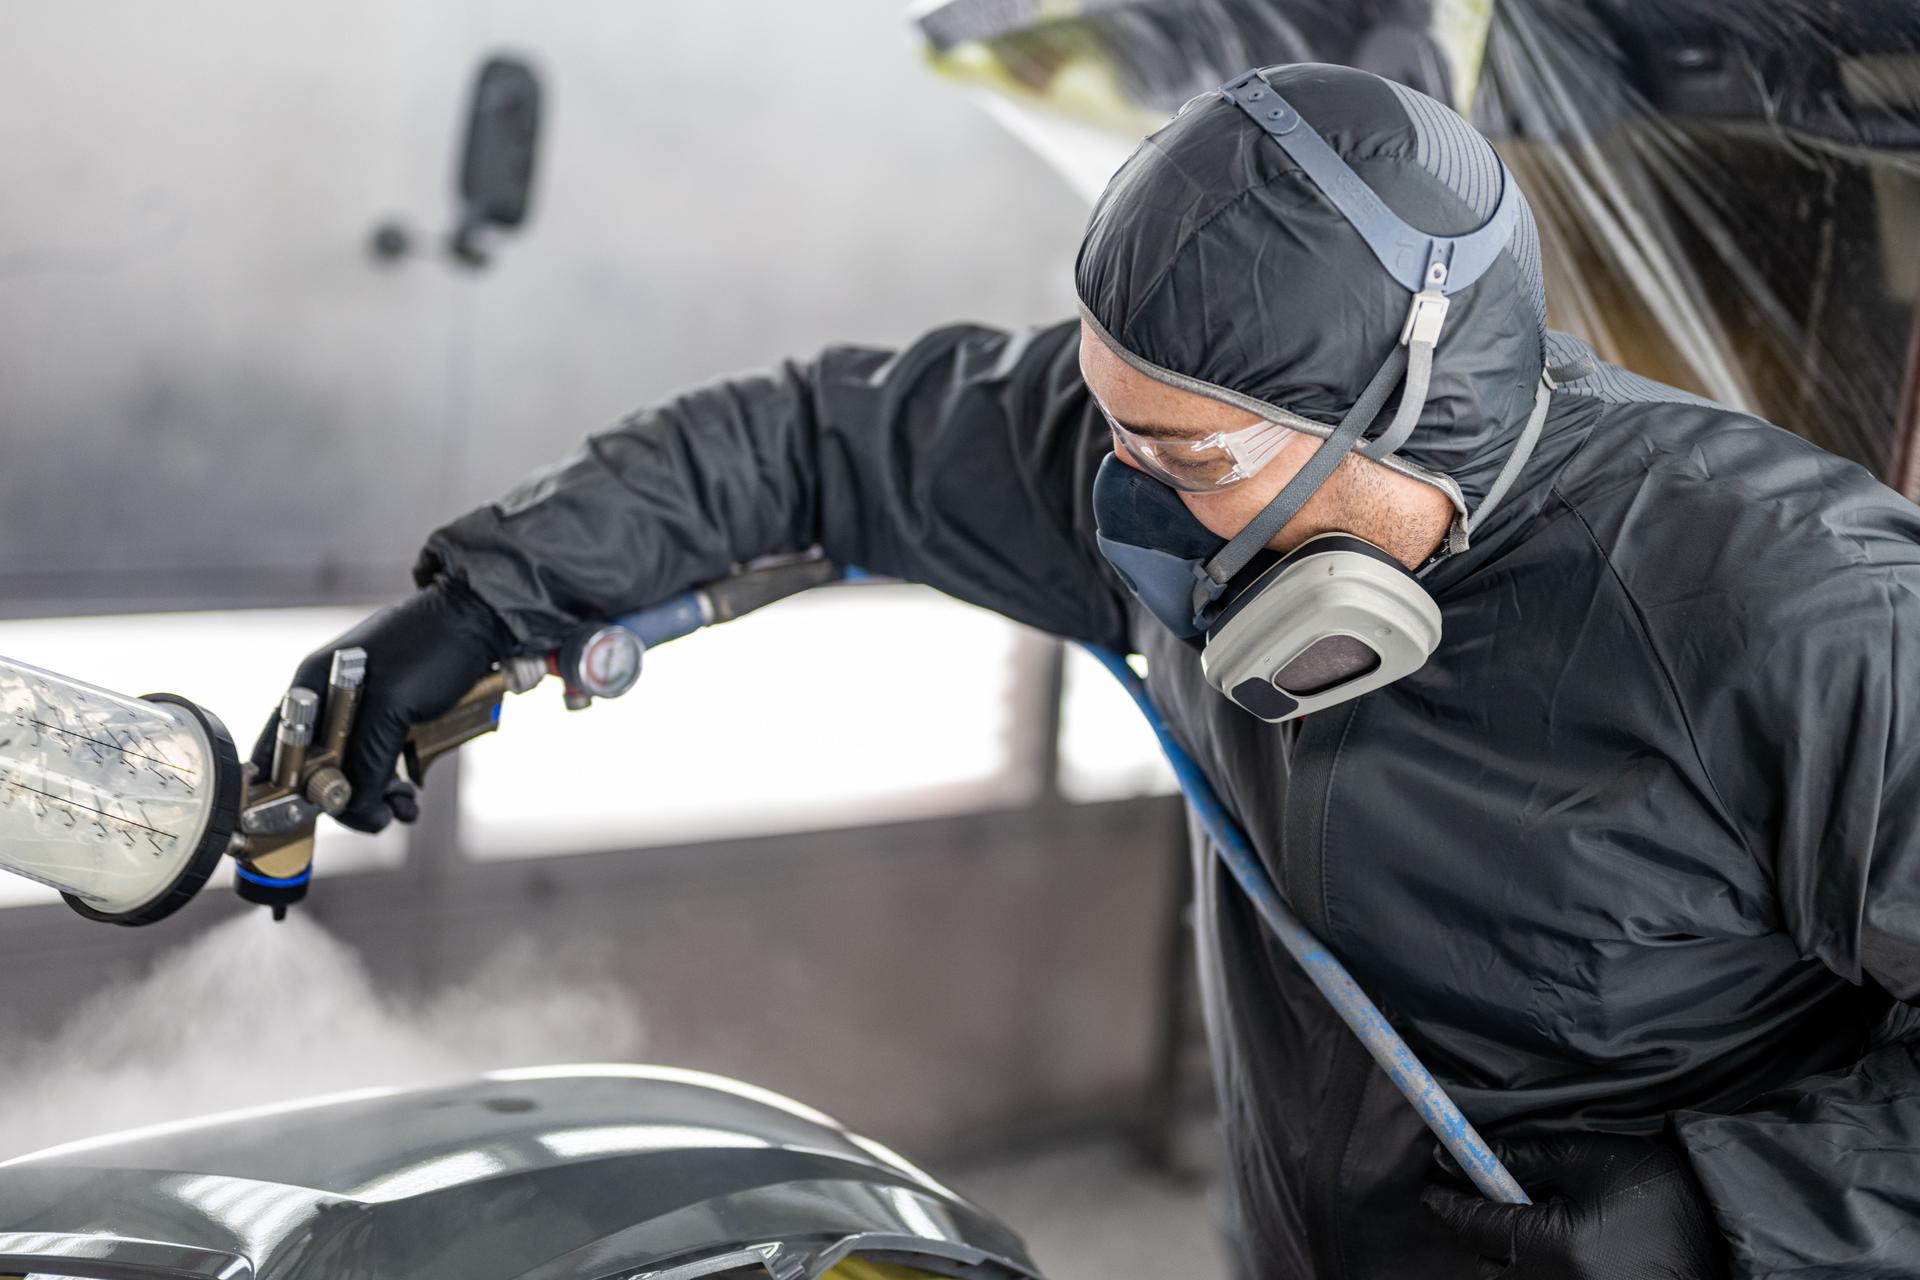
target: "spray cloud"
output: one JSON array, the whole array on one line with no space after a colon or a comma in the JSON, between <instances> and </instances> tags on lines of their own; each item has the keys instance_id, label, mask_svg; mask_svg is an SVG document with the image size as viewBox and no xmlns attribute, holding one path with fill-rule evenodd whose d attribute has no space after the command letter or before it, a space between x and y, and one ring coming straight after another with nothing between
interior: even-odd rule
<instances>
[{"instance_id":1,"label":"spray cloud","mask_svg":"<svg viewBox=\"0 0 1920 1280\"><path fill-rule=\"evenodd\" d=\"M344 1089L438 1083L505 1067L632 1058L642 1047L641 1026L630 993L611 980L584 982L538 955L530 942L508 942L466 981L419 1000L398 999L378 986L357 953L298 912L277 925L263 912L252 912L220 924L167 953L137 980L108 989L78 1007L56 1035L37 1044L0 1043L0 1159L115 1130Z\"/></svg>"}]
</instances>

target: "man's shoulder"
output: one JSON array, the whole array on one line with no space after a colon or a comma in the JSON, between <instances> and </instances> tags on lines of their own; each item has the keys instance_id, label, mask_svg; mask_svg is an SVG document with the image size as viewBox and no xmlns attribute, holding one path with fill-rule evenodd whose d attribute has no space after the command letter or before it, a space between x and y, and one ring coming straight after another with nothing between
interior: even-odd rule
<instances>
[{"instance_id":1,"label":"man's shoulder","mask_svg":"<svg viewBox=\"0 0 1920 1280\"><path fill-rule=\"evenodd\" d=\"M1705 572L1720 577L1771 580L1800 573L1822 574L1858 565L1907 564L1920 558L1920 510L1857 464L1756 416L1704 401L1619 403L1607 406L1579 454L1557 479L1556 490L1587 521L1618 571L1643 569L1683 580Z\"/></svg>"},{"instance_id":2,"label":"man's shoulder","mask_svg":"<svg viewBox=\"0 0 1920 1280\"><path fill-rule=\"evenodd\" d=\"M1637 403L1612 406L1555 488L1589 529L1658 649L1711 682L1737 684L1770 662L1795 666L1797 652L1887 644L1890 634L1920 635L1920 510L1858 466L1757 417L1711 404Z\"/></svg>"}]
</instances>

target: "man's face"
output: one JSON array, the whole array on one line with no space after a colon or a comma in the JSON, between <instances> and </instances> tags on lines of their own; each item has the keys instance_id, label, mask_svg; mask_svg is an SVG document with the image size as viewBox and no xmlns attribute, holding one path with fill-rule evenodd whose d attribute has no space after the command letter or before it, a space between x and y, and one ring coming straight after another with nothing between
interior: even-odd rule
<instances>
[{"instance_id":1,"label":"man's face","mask_svg":"<svg viewBox=\"0 0 1920 1280\"><path fill-rule=\"evenodd\" d=\"M1455 514L1450 499L1436 487L1394 471L1360 455L1352 453L1266 546L1285 553L1321 532L1350 532L1375 543L1414 569L1439 547ZM1080 367L1086 384L1115 418L1141 434L1174 439L1198 439L1216 432L1242 430L1262 419L1217 400L1157 383L1129 366L1083 320L1079 353ZM1179 492L1180 499L1204 526L1220 537L1231 538L1249 523L1307 463L1322 441L1317 437L1297 433L1251 476L1214 492ZM1115 452L1123 463L1145 470L1116 439Z\"/></svg>"},{"instance_id":2,"label":"man's face","mask_svg":"<svg viewBox=\"0 0 1920 1280\"><path fill-rule=\"evenodd\" d=\"M1239 430L1262 420L1231 405L1154 381L1122 361L1083 320L1079 356L1084 381L1115 418L1130 427L1155 436L1198 439L1215 432ZM1296 435L1253 476L1215 492L1178 494L1195 517L1217 536L1230 539L1256 516L1306 463L1321 442L1316 437ZM1341 526L1330 522L1339 514L1334 485L1323 486L1269 544L1273 549L1287 551L1312 534ZM1116 440L1115 455L1127 465L1145 470Z\"/></svg>"}]
</instances>

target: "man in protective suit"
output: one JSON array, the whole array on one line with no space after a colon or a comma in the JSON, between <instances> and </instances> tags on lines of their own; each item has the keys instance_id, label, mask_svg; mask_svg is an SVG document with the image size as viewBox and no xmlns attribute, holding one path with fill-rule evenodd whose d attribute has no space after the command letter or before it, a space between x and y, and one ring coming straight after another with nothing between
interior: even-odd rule
<instances>
[{"instance_id":1,"label":"man in protective suit","mask_svg":"<svg viewBox=\"0 0 1920 1280\"><path fill-rule=\"evenodd\" d=\"M1081 318L1027 333L947 326L896 351L840 347L642 410L511 493L433 533L416 568L421 591L343 637L369 649L369 682L350 761L355 825L376 829L414 801L389 783L407 726L438 715L503 655L550 650L580 624L655 603L758 557L817 546L838 561L926 584L1055 634L1146 654L1154 698L1249 833L1289 904L1344 962L1534 1196L1531 1207L1483 1202L1443 1163L1419 1121L1202 848L1197 857L1202 972L1244 1272L1257 1277L1858 1277L1920 1273L1920 939L1920 516L1863 470L1766 423L1598 362L1576 340L1547 331L1532 217L1486 140L1432 99L1349 68L1272 67L1195 101L1128 159L1097 206L1077 263ZM1221 634L1235 618L1298 623L1241 581L1320 534L1388 569L1389 591L1438 611L1438 646L1418 669L1380 668L1362 697L1311 697L1321 683L1230 677ZM1319 709L1301 719L1272 689L1294 689ZM299 674L321 688L328 645Z\"/></svg>"}]
</instances>

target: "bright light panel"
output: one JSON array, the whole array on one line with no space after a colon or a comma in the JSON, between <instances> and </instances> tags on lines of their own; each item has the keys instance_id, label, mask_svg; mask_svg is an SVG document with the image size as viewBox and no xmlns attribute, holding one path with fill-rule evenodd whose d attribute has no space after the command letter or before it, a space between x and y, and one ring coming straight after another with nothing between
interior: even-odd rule
<instances>
[{"instance_id":1,"label":"bright light panel","mask_svg":"<svg viewBox=\"0 0 1920 1280\"><path fill-rule=\"evenodd\" d=\"M1139 796L1173 794L1178 786L1153 733L1127 692L1096 660L1075 645L1067 648L1059 755L1059 787L1064 798L1077 802L1109 801Z\"/></svg>"},{"instance_id":2,"label":"bright light panel","mask_svg":"<svg viewBox=\"0 0 1920 1280\"><path fill-rule=\"evenodd\" d=\"M1013 717L1032 711L1011 705L1017 627L999 617L918 587L878 585L815 591L650 651L637 688L622 699L567 713L554 681L507 701L500 732L462 748L461 825L463 847L477 859L507 859L850 826L1022 804L1034 797L1035 779L1015 767Z\"/></svg>"}]
</instances>

